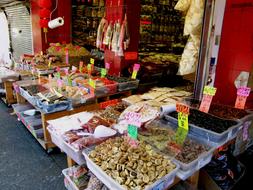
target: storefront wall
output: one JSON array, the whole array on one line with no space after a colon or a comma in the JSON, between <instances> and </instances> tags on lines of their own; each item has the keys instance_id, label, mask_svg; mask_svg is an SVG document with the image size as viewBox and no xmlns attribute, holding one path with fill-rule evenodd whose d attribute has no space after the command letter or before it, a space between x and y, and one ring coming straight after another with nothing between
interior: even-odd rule
<instances>
[{"instance_id":1,"label":"storefront wall","mask_svg":"<svg viewBox=\"0 0 253 190\"><path fill-rule=\"evenodd\" d=\"M235 101L236 97L236 88L234 82L238 75L243 71L251 72L252 68L253 58L253 0L227 0L225 12L219 52L218 61L216 72L215 86L219 89L218 90L214 100L221 103L233 105ZM253 108L253 106L250 96L248 99L248 106Z\"/></svg>"}]
</instances>

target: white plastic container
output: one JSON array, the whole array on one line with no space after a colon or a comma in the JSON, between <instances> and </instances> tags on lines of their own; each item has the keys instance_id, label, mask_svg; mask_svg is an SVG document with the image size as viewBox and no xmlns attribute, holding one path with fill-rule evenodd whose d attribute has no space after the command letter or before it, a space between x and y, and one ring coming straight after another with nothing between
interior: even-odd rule
<instances>
[{"instance_id":1,"label":"white plastic container","mask_svg":"<svg viewBox=\"0 0 253 190\"><path fill-rule=\"evenodd\" d=\"M51 136L51 138L52 142L64 152L73 160L78 164L81 165L85 163L87 163L86 162L81 150L77 150L72 147L71 145L66 142L50 128L50 126L47 128Z\"/></svg>"},{"instance_id":2,"label":"white plastic container","mask_svg":"<svg viewBox=\"0 0 253 190\"><path fill-rule=\"evenodd\" d=\"M89 158L88 154L84 151L83 150L83 155L84 155L86 160L87 166L92 173L111 190L125 190L120 184L109 176L98 166ZM162 190L166 189L173 183L177 172L179 168L179 167L175 162L176 168L168 174L161 178L151 185L145 188L145 190Z\"/></svg>"},{"instance_id":3,"label":"white plastic container","mask_svg":"<svg viewBox=\"0 0 253 190\"><path fill-rule=\"evenodd\" d=\"M79 189L71 179L68 174L68 173L70 169L71 168L67 168L63 170L62 171L62 172L64 176L64 184L67 190L79 190Z\"/></svg>"}]
</instances>

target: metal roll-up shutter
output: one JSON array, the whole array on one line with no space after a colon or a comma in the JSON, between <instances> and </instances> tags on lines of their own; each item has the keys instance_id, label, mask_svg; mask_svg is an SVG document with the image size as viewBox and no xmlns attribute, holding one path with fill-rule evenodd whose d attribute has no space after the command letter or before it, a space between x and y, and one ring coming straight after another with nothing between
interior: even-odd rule
<instances>
[{"instance_id":1,"label":"metal roll-up shutter","mask_svg":"<svg viewBox=\"0 0 253 190\"><path fill-rule=\"evenodd\" d=\"M33 54L33 50L32 31L31 18L29 8L28 8L22 4L12 6L4 8L7 15L8 23L9 21L10 35L11 43L13 51L13 56L16 62L17 61L18 61L21 55L26 54Z\"/></svg>"}]
</instances>

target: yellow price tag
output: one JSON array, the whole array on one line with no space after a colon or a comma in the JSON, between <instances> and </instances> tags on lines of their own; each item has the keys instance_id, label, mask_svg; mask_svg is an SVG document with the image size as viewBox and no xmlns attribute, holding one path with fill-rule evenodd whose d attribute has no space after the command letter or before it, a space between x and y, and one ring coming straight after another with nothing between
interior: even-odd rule
<instances>
[{"instance_id":1,"label":"yellow price tag","mask_svg":"<svg viewBox=\"0 0 253 190\"><path fill-rule=\"evenodd\" d=\"M96 85L96 82L94 80L90 79L89 80L89 85L93 88L95 89Z\"/></svg>"},{"instance_id":2,"label":"yellow price tag","mask_svg":"<svg viewBox=\"0 0 253 190\"><path fill-rule=\"evenodd\" d=\"M132 78L131 76L132 79L136 79L137 75L137 71L135 69L132 74Z\"/></svg>"},{"instance_id":3,"label":"yellow price tag","mask_svg":"<svg viewBox=\"0 0 253 190\"><path fill-rule=\"evenodd\" d=\"M51 62L53 61L49 60L48 64L48 68L52 67L51 66Z\"/></svg>"},{"instance_id":4,"label":"yellow price tag","mask_svg":"<svg viewBox=\"0 0 253 190\"><path fill-rule=\"evenodd\" d=\"M188 115L181 112L179 112L178 115L178 124L179 128L182 128L186 130L187 132L189 128L188 123Z\"/></svg>"},{"instance_id":5,"label":"yellow price tag","mask_svg":"<svg viewBox=\"0 0 253 190\"><path fill-rule=\"evenodd\" d=\"M209 86L206 86L205 85L203 94L214 96L216 94L217 88Z\"/></svg>"},{"instance_id":6,"label":"yellow price tag","mask_svg":"<svg viewBox=\"0 0 253 190\"><path fill-rule=\"evenodd\" d=\"M92 58L90 58L90 63L93 64L94 64L94 61L96 61Z\"/></svg>"}]
</instances>

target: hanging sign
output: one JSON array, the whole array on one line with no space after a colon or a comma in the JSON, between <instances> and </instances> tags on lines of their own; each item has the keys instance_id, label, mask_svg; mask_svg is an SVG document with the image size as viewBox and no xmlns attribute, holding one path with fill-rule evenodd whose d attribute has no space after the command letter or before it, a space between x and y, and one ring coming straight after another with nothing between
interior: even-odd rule
<instances>
[{"instance_id":1,"label":"hanging sign","mask_svg":"<svg viewBox=\"0 0 253 190\"><path fill-rule=\"evenodd\" d=\"M140 68L140 64L134 64L132 75L131 79L132 77L132 79L136 79L137 75L138 72Z\"/></svg>"},{"instance_id":2,"label":"hanging sign","mask_svg":"<svg viewBox=\"0 0 253 190\"><path fill-rule=\"evenodd\" d=\"M203 112L208 113L213 97L216 94L217 88L209 86L205 86L204 89L203 96L203 100L202 98L201 104L199 110Z\"/></svg>"},{"instance_id":3,"label":"hanging sign","mask_svg":"<svg viewBox=\"0 0 253 190\"><path fill-rule=\"evenodd\" d=\"M239 87L237 91L237 96L235 104L235 108L242 109L246 108L245 107L246 101L248 96L249 96L251 89L252 88L246 87Z\"/></svg>"},{"instance_id":4,"label":"hanging sign","mask_svg":"<svg viewBox=\"0 0 253 190\"><path fill-rule=\"evenodd\" d=\"M89 79L89 84L94 90L96 87L96 83L93 79Z\"/></svg>"}]
</instances>

